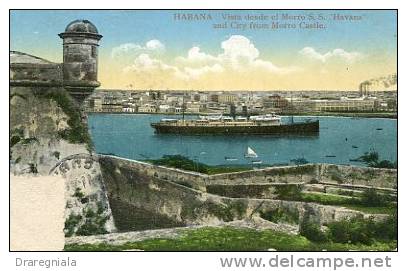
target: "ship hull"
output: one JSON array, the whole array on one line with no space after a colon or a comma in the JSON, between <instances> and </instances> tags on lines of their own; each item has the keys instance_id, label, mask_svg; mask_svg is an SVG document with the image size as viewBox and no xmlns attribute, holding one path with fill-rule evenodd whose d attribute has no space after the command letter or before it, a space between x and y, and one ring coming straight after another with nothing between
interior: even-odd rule
<instances>
[{"instance_id":1,"label":"ship hull","mask_svg":"<svg viewBox=\"0 0 407 271\"><path fill-rule=\"evenodd\" d=\"M268 126L196 126L188 125L190 126L182 126L168 125L160 123L152 123L151 125L155 130L156 134L176 134L199 135L232 135L236 134L251 135L260 135L291 134L295 135L308 134L319 134L319 120L316 121L306 122Z\"/></svg>"}]
</instances>

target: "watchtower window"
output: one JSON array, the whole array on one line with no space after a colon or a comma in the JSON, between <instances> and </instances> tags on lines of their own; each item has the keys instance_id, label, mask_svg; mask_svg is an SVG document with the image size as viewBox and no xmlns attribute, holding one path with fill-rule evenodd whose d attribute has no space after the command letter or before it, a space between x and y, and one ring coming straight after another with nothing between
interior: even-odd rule
<instances>
[{"instance_id":1,"label":"watchtower window","mask_svg":"<svg viewBox=\"0 0 407 271\"><path fill-rule=\"evenodd\" d=\"M97 57L97 53L96 46L92 46L91 49L91 54L92 58L96 58Z\"/></svg>"}]
</instances>

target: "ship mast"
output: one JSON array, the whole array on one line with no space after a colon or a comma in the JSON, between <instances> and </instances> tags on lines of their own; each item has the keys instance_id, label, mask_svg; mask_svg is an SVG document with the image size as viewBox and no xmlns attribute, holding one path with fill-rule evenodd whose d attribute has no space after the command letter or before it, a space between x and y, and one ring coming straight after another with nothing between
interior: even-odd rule
<instances>
[{"instance_id":1,"label":"ship mast","mask_svg":"<svg viewBox=\"0 0 407 271\"><path fill-rule=\"evenodd\" d=\"M292 124L294 123L293 112L294 110L292 101L293 97L292 97L293 95L291 91L290 93L291 95L290 105L291 103L290 108L291 114L290 119L290 123Z\"/></svg>"},{"instance_id":2,"label":"ship mast","mask_svg":"<svg viewBox=\"0 0 407 271\"><path fill-rule=\"evenodd\" d=\"M184 123L185 120L185 100L184 102L185 96L185 92L184 90L182 101L182 119Z\"/></svg>"}]
</instances>

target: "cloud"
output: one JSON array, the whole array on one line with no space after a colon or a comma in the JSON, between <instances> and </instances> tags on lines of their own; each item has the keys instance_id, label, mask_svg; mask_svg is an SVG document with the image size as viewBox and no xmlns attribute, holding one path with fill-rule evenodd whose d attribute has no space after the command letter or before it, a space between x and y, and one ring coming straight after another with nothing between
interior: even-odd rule
<instances>
[{"instance_id":1,"label":"cloud","mask_svg":"<svg viewBox=\"0 0 407 271\"><path fill-rule=\"evenodd\" d=\"M197 80L206 75L211 74L220 74L224 72L257 72L259 71L268 73L279 74L285 74L294 72L300 69L296 67L280 67L267 60L261 59L259 50L255 46L250 39L241 35L234 35L221 42L220 47L221 51L218 55L213 55L202 51L199 46L195 46L189 49L186 56L179 56L174 58L172 62L167 62L151 55L152 51L158 50L163 50L164 46L157 40L148 41L144 47L136 44L123 44L119 47L117 47L117 51L123 52L136 51L138 54L130 65L124 68L124 72L136 72L140 74L144 72L156 72L166 76L170 74L185 81L192 80ZM145 51L149 47L151 51Z\"/></svg>"},{"instance_id":2,"label":"cloud","mask_svg":"<svg viewBox=\"0 0 407 271\"><path fill-rule=\"evenodd\" d=\"M145 53L138 55L137 57L134 61L132 65L128 66L123 69L124 72L139 71L137 72L145 71L164 70L168 70L177 71L177 68L166 64L160 60L155 58L153 58L149 55Z\"/></svg>"},{"instance_id":3,"label":"cloud","mask_svg":"<svg viewBox=\"0 0 407 271\"><path fill-rule=\"evenodd\" d=\"M188 51L187 56L186 58L182 57L177 58L182 62L189 63L199 63L212 62L216 62L217 60L217 58L216 57L209 54L203 53L199 47L195 46L196 47L193 47Z\"/></svg>"},{"instance_id":4,"label":"cloud","mask_svg":"<svg viewBox=\"0 0 407 271\"><path fill-rule=\"evenodd\" d=\"M223 67L217 64L210 66L202 66L198 68L186 67L181 69L176 66L167 64L160 59L154 58L147 54L141 54L134 60L133 64L124 68L123 71L127 73L130 72L136 72L140 73L145 72L162 72L171 73L177 77L181 79L187 80L192 79L196 79L202 75L211 72L216 73L223 72Z\"/></svg>"},{"instance_id":5,"label":"cloud","mask_svg":"<svg viewBox=\"0 0 407 271\"><path fill-rule=\"evenodd\" d=\"M282 68L275 65L270 61L261 59L259 50L255 46L247 37L240 35L232 35L231 37L221 43L222 52L217 55L213 55L203 52L200 47L196 46L192 47L188 52L186 57L180 57L176 58L176 62L185 66L185 71L191 71L191 67L194 67L198 72L189 73L196 75L198 74L203 75L204 71L211 72L219 72L227 70L241 71L257 69L277 74L283 74L293 72L300 69L293 67Z\"/></svg>"},{"instance_id":6,"label":"cloud","mask_svg":"<svg viewBox=\"0 0 407 271\"><path fill-rule=\"evenodd\" d=\"M238 35L232 35L228 40L221 42L221 48L225 51L218 57L223 60L228 61L235 64L244 63L248 63L252 62L259 57L259 51L249 39L244 36Z\"/></svg>"},{"instance_id":7,"label":"cloud","mask_svg":"<svg viewBox=\"0 0 407 271\"><path fill-rule=\"evenodd\" d=\"M158 40L154 39L149 41L147 41L144 46L139 44L133 43L125 43L120 45L113 48L111 52L111 57L114 58L121 56L127 56L130 54L135 54L133 53L139 54L143 52L164 51L165 49L165 45Z\"/></svg>"},{"instance_id":8,"label":"cloud","mask_svg":"<svg viewBox=\"0 0 407 271\"><path fill-rule=\"evenodd\" d=\"M314 48L310 47L304 47L303 49L299 51L300 54L311 59L317 60L322 62L325 63L330 59L334 58L338 58L343 60L349 63L353 63L354 61L358 60L363 56L361 53L357 52L347 52L346 50L339 48L329 51L324 54L317 52Z\"/></svg>"},{"instance_id":9,"label":"cloud","mask_svg":"<svg viewBox=\"0 0 407 271\"><path fill-rule=\"evenodd\" d=\"M153 39L155 40L151 40L147 42L145 46L147 48L145 49L152 50L164 50L165 48L164 44L162 44L159 40Z\"/></svg>"}]
</instances>

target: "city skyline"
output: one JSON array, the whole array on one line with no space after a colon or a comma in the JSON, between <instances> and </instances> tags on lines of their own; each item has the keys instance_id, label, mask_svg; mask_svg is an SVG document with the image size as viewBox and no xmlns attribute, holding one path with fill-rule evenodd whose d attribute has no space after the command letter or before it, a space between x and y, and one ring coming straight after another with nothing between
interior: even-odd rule
<instances>
[{"instance_id":1,"label":"city skyline","mask_svg":"<svg viewBox=\"0 0 407 271\"><path fill-rule=\"evenodd\" d=\"M103 36L101 42L99 62L99 80L103 89L150 89L221 90L332 90L356 90L361 82L397 73L397 11L332 11L328 10L308 11L293 10L289 11L264 10L256 11L184 11L170 10L163 11L11 11L11 49L39 56L55 62L62 62L62 53L61 42L56 35L62 32L67 22L80 18L86 18L93 22ZM244 22L244 16L263 14L269 16L300 16L312 14L326 17L324 29L287 29L265 30L241 28L214 29L212 25L224 21L223 16L236 16L226 22ZM359 16L360 20L345 21L334 19L335 14ZM188 14L206 15L188 20Z\"/></svg>"}]
</instances>

